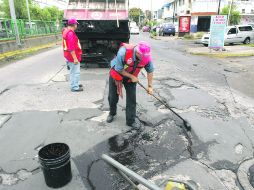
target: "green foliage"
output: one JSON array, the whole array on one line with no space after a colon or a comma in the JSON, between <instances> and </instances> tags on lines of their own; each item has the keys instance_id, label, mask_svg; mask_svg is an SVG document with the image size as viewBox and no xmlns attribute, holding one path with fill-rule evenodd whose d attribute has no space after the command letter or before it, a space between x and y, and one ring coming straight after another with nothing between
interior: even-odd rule
<instances>
[{"instance_id":1,"label":"green foliage","mask_svg":"<svg viewBox=\"0 0 254 190\"><path fill-rule=\"evenodd\" d=\"M48 7L43 9L47 10L47 11L50 15L51 20L56 20L64 18L63 17L63 11L59 10L57 7L53 6L54 7ZM45 14L47 14L46 12Z\"/></svg>"},{"instance_id":2,"label":"green foliage","mask_svg":"<svg viewBox=\"0 0 254 190\"><path fill-rule=\"evenodd\" d=\"M240 17L240 13L241 12L237 11L237 9L236 5L232 5L230 16L230 25L236 25L240 23L241 15ZM220 14L224 15L228 15L230 7L231 6L225 6L222 10Z\"/></svg>"},{"instance_id":3,"label":"green foliage","mask_svg":"<svg viewBox=\"0 0 254 190\"><path fill-rule=\"evenodd\" d=\"M54 6L52 7L40 8L37 4L33 2L35 0L29 0L29 4L30 14L32 20L38 20L51 21L62 20L63 16L63 11ZM16 13L16 18L19 19L28 19L26 4L26 0L14 0L15 9ZM1 6L0 7L4 14L4 17L7 18L11 18L9 7L9 0L3 0L3 2Z\"/></svg>"},{"instance_id":4,"label":"green foliage","mask_svg":"<svg viewBox=\"0 0 254 190\"><path fill-rule=\"evenodd\" d=\"M152 27L158 24L158 22L156 21L151 21L147 20L145 25Z\"/></svg>"},{"instance_id":5,"label":"green foliage","mask_svg":"<svg viewBox=\"0 0 254 190\"><path fill-rule=\"evenodd\" d=\"M42 10L38 5L33 5L35 6L30 6L30 11L31 19L34 20L42 20L42 13L43 15Z\"/></svg>"},{"instance_id":6,"label":"green foliage","mask_svg":"<svg viewBox=\"0 0 254 190\"><path fill-rule=\"evenodd\" d=\"M151 31L150 34L151 39L152 38L157 36L157 33L155 31Z\"/></svg>"},{"instance_id":7,"label":"green foliage","mask_svg":"<svg viewBox=\"0 0 254 190\"><path fill-rule=\"evenodd\" d=\"M130 19L137 23L139 23L139 18L142 14L143 16L143 13L141 9L139 8L131 8L129 11L129 15Z\"/></svg>"},{"instance_id":8,"label":"green foliage","mask_svg":"<svg viewBox=\"0 0 254 190\"><path fill-rule=\"evenodd\" d=\"M28 16L27 15L26 4L26 0L14 0L15 9L16 13L16 18L19 19L27 19ZM9 7L9 0L3 0L3 2L1 8L1 9L4 13L4 17L9 18L11 17ZM31 3L31 1L28 2Z\"/></svg>"}]
</instances>

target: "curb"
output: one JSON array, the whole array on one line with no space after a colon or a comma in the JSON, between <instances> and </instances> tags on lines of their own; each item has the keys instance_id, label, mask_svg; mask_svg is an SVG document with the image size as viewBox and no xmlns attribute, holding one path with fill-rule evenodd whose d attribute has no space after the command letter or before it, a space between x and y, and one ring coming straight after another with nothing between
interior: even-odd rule
<instances>
[{"instance_id":1,"label":"curb","mask_svg":"<svg viewBox=\"0 0 254 190\"><path fill-rule=\"evenodd\" d=\"M194 55L201 55L211 57L221 58L234 57L249 57L254 56L254 52L242 53L220 53L222 54L218 53L208 53L192 52L186 51L186 52L191 54Z\"/></svg>"},{"instance_id":2,"label":"curb","mask_svg":"<svg viewBox=\"0 0 254 190\"><path fill-rule=\"evenodd\" d=\"M29 48L13 51L4 53L0 55L0 61L2 61L6 59L11 59L16 57L17 56L21 56L29 53L33 53L38 51L41 50L50 48L55 46L58 45L58 42L54 42L56 43L50 43L45 45L37 46Z\"/></svg>"}]
</instances>

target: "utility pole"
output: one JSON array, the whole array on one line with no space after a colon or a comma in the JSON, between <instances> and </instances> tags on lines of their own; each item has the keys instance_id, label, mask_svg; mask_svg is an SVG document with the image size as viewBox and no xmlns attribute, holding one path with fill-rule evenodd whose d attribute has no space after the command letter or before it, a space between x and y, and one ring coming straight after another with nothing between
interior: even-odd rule
<instances>
[{"instance_id":1,"label":"utility pole","mask_svg":"<svg viewBox=\"0 0 254 190\"><path fill-rule=\"evenodd\" d=\"M11 16L11 18L14 23L14 27L15 31L16 41L17 45L21 45L21 43L19 33L16 19L15 8L13 0L9 0L9 4Z\"/></svg>"},{"instance_id":2,"label":"utility pole","mask_svg":"<svg viewBox=\"0 0 254 190\"><path fill-rule=\"evenodd\" d=\"M28 15L29 24L30 30L32 27L32 26L30 14L29 5L28 0L26 0L27 11Z\"/></svg>"},{"instance_id":3,"label":"utility pole","mask_svg":"<svg viewBox=\"0 0 254 190\"><path fill-rule=\"evenodd\" d=\"M141 26L140 22L141 24L141 0L139 0L139 24L138 22L139 28Z\"/></svg>"},{"instance_id":4,"label":"utility pole","mask_svg":"<svg viewBox=\"0 0 254 190\"><path fill-rule=\"evenodd\" d=\"M173 25L175 21L175 11L176 5L176 1L173 1Z\"/></svg>"},{"instance_id":5,"label":"utility pole","mask_svg":"<svg viewBox=\"0 0 254 190\"><path fill-rule=\"evenodd\" d=\"M219 16L220 12L221 0L219 0L218 10L218 14Z\"/></svg>"},{"instance_id":6,"label":"utility pole","mask_svg":"<svg viewBox=\"0 0 254 190\"><path fill-rule=\"evenodd\" d=\"M154 20L152 19L153 11L153 0L151 0L151 19L149 20Z\"/></svg>"},{"instance_id":7,"label":"utility pole","mask_svg":"<svg viewBox=\"0 0 254 190\"><path fill-rule=\"evenodd\" d=\"M227 27L230 23L230 17L233 3L233 0L231 0L229 11L228 16L228 18Z\"/></svg>"}]
</instances>

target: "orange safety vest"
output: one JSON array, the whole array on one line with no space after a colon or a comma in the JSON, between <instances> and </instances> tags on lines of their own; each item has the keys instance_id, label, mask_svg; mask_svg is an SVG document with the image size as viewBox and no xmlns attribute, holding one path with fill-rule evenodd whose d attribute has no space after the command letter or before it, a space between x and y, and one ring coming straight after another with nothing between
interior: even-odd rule
<instances>
[{"instance_id":1,"label":"orange safety vest","mask_svg":"<svg viewBox=\"0 0 254 190\"><path fill-rule=\"evenodd\" d=\"M66 36L67 36L69 32L74 32L70 29L66 28L64 30L63 28L62 35L62 44L64 52L64 56L68 59L72 59L72 55L71 57L70 52L68 49L69 45L68 47L68 40L66 40ZM79 39L77 37L77 43L75 45L75 52L78 59L81 59L82 51L82 50Z\"/></svg>"},{"instance_id":2,"label":"orange safety vest","mask_svg":"<svg viewBox=\"0 0 254 190\"><path fill-rule=\"evenodd\" d=\"M133 58L134 56L135 51L134 50L135 46L131 44L122 43L120 47L125 47L126 51L125 57L124 70L129 73L137 77L142 69L148 64L149 64L149 61L145 62L142 59L135 67L135 63ZM112 77L113 78L118 81L123 80L123 76L118 73L113 67L110 72L110 73Z\"/></svg>"}]
</instances>

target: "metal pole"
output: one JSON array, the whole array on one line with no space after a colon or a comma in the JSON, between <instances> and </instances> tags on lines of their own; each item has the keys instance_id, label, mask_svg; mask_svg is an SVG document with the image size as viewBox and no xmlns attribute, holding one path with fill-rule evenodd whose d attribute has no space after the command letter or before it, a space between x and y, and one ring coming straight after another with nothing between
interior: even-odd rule
<instances>
[{"instance_id":1,"label":"metal pole","mask_svg":"<svg viewBox=\"0 0 254 190\"><path fill-rule=\"evenodd\" d=\"M19 33L16 19L15 8L13 0L9 0L9 4L11 16L11 20L12 19L14 23L14 27L15 31L16 41L17 45L21 45L21 43Z\"/></svg>"},{"instance_id":2,"label":"metal pole","mask_svg":"<svg viewBox=\"0 0 254 190\"><path fill-rule=\"evenodd\" d=\"M230 25L230 16L233 3L233 0L231 0L229 11L228 15L228 19L227 26Z\"/></svg>"},{"instance_id":3,"label":"metal pole","mask_svg":"<svg viewBox=\"0 0 254 190\"><path fill-rule=\"evenodd\" d=\"M27 11L28 15L29 24L30 30L32 27L31 20L30 13L28 0L26 0Z\"/></svg>"},{"instance_id":4,"label":"metal pole","mask_svg":"<svg viewBox=\"0 0 254 190\"><path fill-rule=\"evenodd\" d=\"M110 157L104 154L102 156L103 161L104 160L116 168L120 170L128 176L135 180L136 181L140 183L151 190L162 190L161 188L147 180L142 177L126 167L121 164Z\"/></svg>"},{"instance_id":5,"label":"metal pole","mask_svg":"<svg viewBox=\"0 0 254 190\"><path fill-rule=\"evenodd\" d=\"M141 18L141 0L139 0L139 26L140 28Z\"/></svg>"},{"instance_id":6,"label":"metal pole","mask_svg":"<svg viewBox=\"0 0 254 190\"><path fill-rule=\"evenodd\" d=\"M175 7L176 9L175 1L173 1L173 25L175 21Z\"/></svg>"},{"instance_id":7,"label":"metal pole","mask_svg":"<svg viewBox=\"0 0 254 190\"><path fill-rule=\"evenodd\" d=\"M115 9L117 20L117 26L119 29L119 22L118 11L117 4L117 0L115 0Z\"/></svg>"},{"instance_id":8,"label":"metal pole","mask_svg":"<svg viewBox=\"0 0 254 190\"><path fill-rule=\"evenodd\" d=\"M151 0L151 14L152 16L153 8L153 0ZM150 21L151 20L153 20L151 15Z\"/></svg>"},{"instance_id":9,"label":"metal pole","mask_svg":"<svg viewBox=\"0 0 254 190\"><path fill-rule=\"evenodd\" d=\"M219 16L220 12L221 0L219 0L218 10L218 14Z\"/></svg>"}]
</instances>

